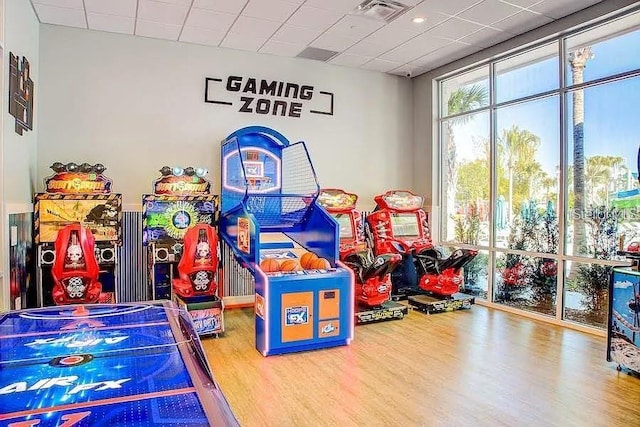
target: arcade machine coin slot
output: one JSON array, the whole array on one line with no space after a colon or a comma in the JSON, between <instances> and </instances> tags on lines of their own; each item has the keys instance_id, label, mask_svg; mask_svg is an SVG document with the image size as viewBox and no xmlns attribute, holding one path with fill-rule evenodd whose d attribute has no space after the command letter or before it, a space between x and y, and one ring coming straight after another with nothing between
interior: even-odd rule
<instances>
[{"instance_id":1,"label":"arcade machine coin slot","mask_svg":"<svg viewBox=\"0 0 640 427\"><path fill-rule=\"evenodd\" d=\"M282 135L271 129L263 127L247 127L232 133L221 145L221 199L220 236L223 244L233 256L224 267L238 272L249 271L253 277L256 349L265 356L345 345L349 344L353 336L353 272L338 259L338 227L334 220L317 203L319 186L304 142L292 144ZM242 282L242 277L230 277L231 281Z\"/></svg>"},{"instance_id":2,"label":"arcade machine coin slot","mask_svg":"<svg viewBox=\"0 0 640 427\"><path fill-rule=\"evenodd\" d=\"M368 239L372 242L374 254L395 253L400 254L403 258L400 266L391 273L392 289L392 300L407 299L409 304L415 309L427 313L434 313L469 308L475 303L475 297L458 292L463 280L463 267L477 255L477 251L469 249L457 249L447 258L443 258L442 254L432 243L426 212L422 209L423 198L408 191L392 190L375 197L376 209L366 217Z\"/></svg>"},{"instance_id":3,"label":"arcade machine coin slot","mask_svg":"<svg viewBox=\"0 0 640 427\"><path fill-rule=\"evenodd\" d=\"M401 263L402 256L395 253L381 254L375 257L365 238L364 225L362 215L356 208L358 196L340 189L322 189L317 202L335 219L339 227L340 243L339 247L340 259L355 272L355 322L359 324L389 320L402 319L408 312L407 305L390 300L392 286L389 274Z\"/></svg>"},{"instance_id":4,"label":"arcade machine coin slot","mask_svg":"<svg viewBox=\"0 0 640 427\"><path fill-rule=\"evenodd\" d=\"M54 282L52 275L52 269L56 263L56 251L54 245L59 231L71 224L78 224L90 231L95 241L92 256L97 260L101 290L98 303L115 303L118 299L117 291L118 285L116 272L121 242L122 195L112 193L112 181L102 173L107 169L101 164L91 165L87 163L78 164L73 162L65 164L56 161L51 167L55 174L45 179L45 192L36 194L34 199L34 239L36 246L36 298L38 307L54 305L52 293Z\"/></svg>"}]
</instances>

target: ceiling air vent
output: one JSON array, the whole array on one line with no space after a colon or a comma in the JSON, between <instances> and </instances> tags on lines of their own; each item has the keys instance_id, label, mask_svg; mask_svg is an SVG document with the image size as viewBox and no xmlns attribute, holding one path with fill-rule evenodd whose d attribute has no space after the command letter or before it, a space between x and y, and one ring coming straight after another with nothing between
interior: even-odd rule
<instances>
[{"instance_id":1,"label":"ceiling air vent","mask_svg":"<svg viewBox=\"0 0 640 427\"><path fill-rule=\"evenodd\" d=\"M388 23L404 13L412 7L410 7L398 2L389 0L366 0L358 6L356 10L352 14L366 17Z\"/></svg>"},{"instance_id":2,"label":"ceiling air vent","mask_svg":"<svg viewBox=\"0 0 640 427\"><path fill-rule=\"evenodd\" d=\"M327 61L339 53L339 52L312 47L308 47L299 53L296 57L309 59L321 61Z\"/></svg>"}]
</instances>

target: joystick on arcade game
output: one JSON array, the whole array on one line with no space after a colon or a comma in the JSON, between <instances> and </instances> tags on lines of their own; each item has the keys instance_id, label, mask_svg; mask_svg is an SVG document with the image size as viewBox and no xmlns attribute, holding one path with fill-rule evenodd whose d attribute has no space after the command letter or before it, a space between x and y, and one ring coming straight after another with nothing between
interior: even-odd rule
<instances>
[{"instance_id":1,"label":"joystick on arcade game","mask_svg":"<svg viewBox=\"0 0 640 427\"><path fill-rule=\"evenodd\" d=\"M194 321L198 335L217 335L224 332L223 313L224 306L222 301L217 295L218 283L217 279L218 265L218 238L215 229L207 224L197 224L188 230L184 237L184 245L182 254L178 267L179 277L173 279L172 284L176 303L187 310Z\"/></svg>"},{"instance_id":2,"label":"joystick on arcade game","mask_svg":"<svg viewBox=\"0 0 640 427\"><path fill-rule=\"evenodd\" d=\"M99 266L94 254L95 240L90 230L86 229L79 224L69 224L59 231L55 243L56 259L52 268L52 275L55 283L52 290L53 301L57 305L84 303L94 303L98 301L101 290L101 285L98 280L99 274Z\"/></svg>"},{"instance_id":3,"label":"joystick on arcade game","mask_svg":"<svg viewBox=\"0 0 640 427\"><path fill-rule=\"evenodd\" d=\"M368 235L373 241L375 255L393 252L403 255L402 264L392 273L391 278L393 284L392 297L398 299L407 297L410 304L417 309L428 313L454 310L462 308L469 308L475 302L475 298L458 293L463 277L461 269L477 255L477 251L468 249L457 249L450 257L443 259L441 254L434 246L431 240L426 214L422 208L423 198L407 191L390 191L375 197L376 209L366 217Z\"/></svg>"},{"instance_id":4,"label":"joystick on arcade game","mask_svg":"<svg viewBox=\"0 0 640 427\"><path fill-rule=\"evenodd\" d=\"M402 260L402 256L396 253L381 254L373 257L372 249L366 244L362 214L356 210L357 195L338 189L322 189L318 201L339 224L339 231L340 243L339 247L340 259L355 272L356 323L360 324L369 322L404 318L408 311L408 306L390 300L392 287L390 274L399 264Z\"/></svg>"}]
</instances>

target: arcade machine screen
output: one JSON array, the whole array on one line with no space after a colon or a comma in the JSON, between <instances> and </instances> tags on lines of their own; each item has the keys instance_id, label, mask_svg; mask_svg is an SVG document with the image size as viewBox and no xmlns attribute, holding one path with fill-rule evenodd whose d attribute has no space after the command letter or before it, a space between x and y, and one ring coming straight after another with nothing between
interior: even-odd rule
<instances>
[{"instance_id":1,"label":"arcade machine screen","mask_svg":"<svg viewBox=\"0 0 640 427\"><path fill-rule=\"evenodd\" d=\"M339 225L339 236L341 239L346 238L354 238L351 216L349 214L337 213L332 215Z\"/></svg>"},{"instance_id":2,"label":"arcade machine screen","mask_svg":"<svg viewBox=\"0 0 640 427\"><path fill-rule=\"evenodd\" d=\"M146 227L143 234L143 244L146 245L152 242L171 244L177 240L182 240L188 228L198 223L214 224L216 207L212 201L162 200L144 200L144 206L143 219L146 223Z\"/></svg>"},{"instance_id":3,"label":"arcade machine screen","mask_svg":"<svg viewBox=\"0 0 640 427\"><path fill-rule=\"evenodd\" d=\"M68 224L79 223L91 230L96 241L113 241L119 238L119 215L121 198L97 198L84 200L62 199L39 199L39 221L37 222L39 239L40 243L55 242L59 230Z\"/></svg>"},{"instance_id":4,"label":"arcade machine screen","mask_svg":"<svg viewBox=\"0 0 640 427\"><path fill-rule=\"evenodd\" d=\"M416 238L420 237L420 233L418 217L415 213L393 213L391 216L391 226L394 237L399 238Z\"/></svg>"}]
</instances>

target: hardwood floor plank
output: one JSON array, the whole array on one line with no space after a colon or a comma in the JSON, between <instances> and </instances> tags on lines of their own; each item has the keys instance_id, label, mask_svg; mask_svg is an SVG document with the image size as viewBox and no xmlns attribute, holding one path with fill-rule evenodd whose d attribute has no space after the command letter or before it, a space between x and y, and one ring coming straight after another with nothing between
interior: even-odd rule
<instances>
[{"instance_id":1,"label":"hardwood floor plank","mask_svg":"<svg viewBox=\"0 0 640 427\"><path fill-rule=\"evenodd\" d=\"M238 309L225 312L226 333L222 338L202 340L215 375L242 426L588 426L640 425L640 378L616 371L615 364L605 362L606 339L481 306L475 306L470 310L430 315L412 311L405 319L358 326L354 342L349 346L265 358L254 349L253 309Z\"/></svg>"}]
</instances>

